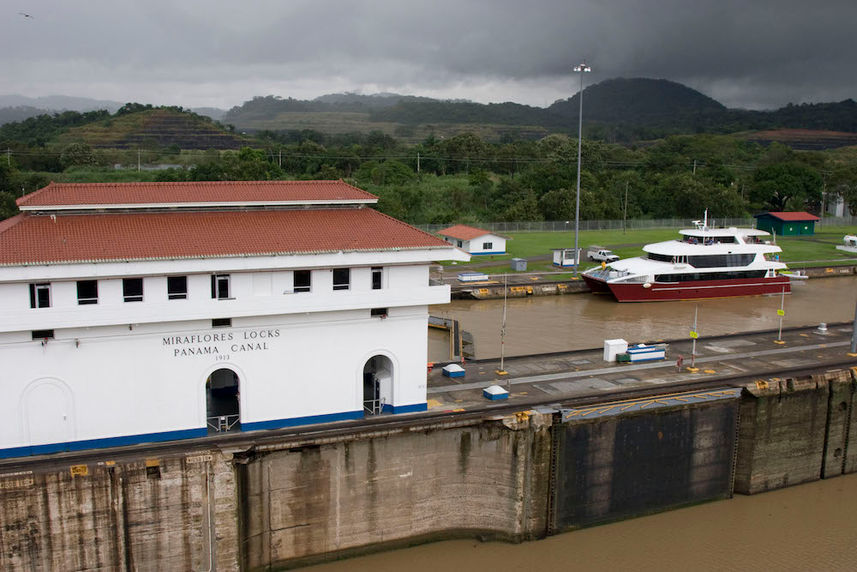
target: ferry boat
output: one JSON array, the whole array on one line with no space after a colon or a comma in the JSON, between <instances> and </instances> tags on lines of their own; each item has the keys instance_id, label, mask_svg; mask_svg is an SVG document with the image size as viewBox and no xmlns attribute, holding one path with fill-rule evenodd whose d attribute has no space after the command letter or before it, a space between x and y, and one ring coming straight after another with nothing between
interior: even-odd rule
<instances>
[{"instance_id":1,"label":"ferry boat","mask_svg":"<svg viewBox=\"0 0 857 572\"><path fill-rule=\"evenodd\" d=\"M788 268L778 260L781 248L763 239L770 234L762 230L739 228L709 228L707 212L703 221L693 221L695 228L680 230L681 239L649 244L643 248L646 256L624 259L584 272L582 277L593 292L611 293L619 302L660 301L791 293L790 277L780 273Z\"/></svg>"}]
</instances>

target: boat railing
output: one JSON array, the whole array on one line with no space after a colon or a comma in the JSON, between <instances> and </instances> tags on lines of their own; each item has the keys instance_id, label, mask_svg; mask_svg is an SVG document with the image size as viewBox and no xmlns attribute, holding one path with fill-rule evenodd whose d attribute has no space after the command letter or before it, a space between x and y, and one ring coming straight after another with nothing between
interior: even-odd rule
<instances>
[{"instance_id":1,"label":"boat railing","mask_svg":"<svg viewBox=\"0 0 857 572\"><path fill-rule=\"evenodd\" d=\"M612 269L606 268L608 269L597 269L589 272L588 274L594 278L606 281L614 279L632 276L631 272ZM642 276L637 280L632 280L643 282L646 280Z\"/></svg>"}]
</instances>

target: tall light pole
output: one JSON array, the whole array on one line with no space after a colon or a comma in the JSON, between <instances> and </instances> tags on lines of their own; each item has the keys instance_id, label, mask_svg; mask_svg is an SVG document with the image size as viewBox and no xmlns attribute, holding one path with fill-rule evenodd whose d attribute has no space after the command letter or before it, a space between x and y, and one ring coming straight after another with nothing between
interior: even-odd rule
<instances>
[{"instance_id":1,"label":"tall light pole","mask_svg":"<svg viewBox=\"0 0 857 572\"><path fill-rule=\"evenodd\" d=\"M575 258L574 269L574 277L578 278L579 255L580 251L579 246L579 220L580 198L581 164L582 138L582 117L583 95L583 77L585 72L591 72L591 67L582 62L573 68L574 71L580 73L579 110L579 131L578 146L577 169L576 201L575 220L575 241L574 254Z\"/></svg>"}]
</instances>

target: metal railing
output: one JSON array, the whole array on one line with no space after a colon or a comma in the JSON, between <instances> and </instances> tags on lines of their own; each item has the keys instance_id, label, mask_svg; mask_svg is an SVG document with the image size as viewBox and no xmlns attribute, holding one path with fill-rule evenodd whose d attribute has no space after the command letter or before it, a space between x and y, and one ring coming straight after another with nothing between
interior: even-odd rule
<instances>
[{"instance_id":1,"label":"metal railing","mask_svg":"<svg viewBox=\"0 0 857 572\"><path fill-rule=\"evenodd\" d=\"M626 228L630 230L635 229L670 229L691 228L691 222L690 218L670 218L664 219L593 220L579 220L579 230L619 230ZM467 223L473 226L499 234L519 232L574 232L574 220L568 221L519 221L497 222L481 222ZM720 227L755 227L756 221L755 217L725 217L723 218L710 220L710 225ZM857 216L845 216L841 217L826 217L816 225L822 228L829 226L848 226L857 225ZM436 232L450 226L450 224L422 224L414 226L428 232Z\"/></svg>"},{"instance_id":2,"label":"metal railing","mask_svg":"<svg viewBox=\"0 0 857 572\"><path fill-rule=\"evenodd\" d=\"M239 414L235 414L233 415L225 415L209 417L207 419L207 427L216 432L226 432L231 430L239 423Z\"/></svg>"},{"instance_id":3,"label":"metal railing","mask_svg":"<svg viewBox=\"0 0 857 572\"><path fill-rule=\"evenodd\" d=\"M365 413L372 415L377 415L382 413L385 402L384 397L379 399L374 399L364 400L363 404Z\"/></svg>"}]
</instances>

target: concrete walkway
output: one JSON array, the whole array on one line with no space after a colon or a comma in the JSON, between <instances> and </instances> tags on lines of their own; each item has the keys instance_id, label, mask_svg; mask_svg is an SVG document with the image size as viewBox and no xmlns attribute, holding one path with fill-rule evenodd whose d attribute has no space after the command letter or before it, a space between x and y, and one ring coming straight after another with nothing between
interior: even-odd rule
<instances>
[{"instance_id":1,"label":"concrete walkway","mask_svg":"<svg viewBox=\"0 0 857 572\"><path fill-rule=\"evenodd\" d=\"M852 367L857 366L857 357L850 356L851 324L831 326L826 334L814 328L793 329L782 333L782 344L777 343L777 332L765 332L697 340L694 364L697 368L691 368L691 340L674 341L669 344L665 361L630 364L606 363L601 348L554 354L506 358L503 365L507 375L498 374L500 360L479 360L463 364L467 374L462 378L449 378L442 375L441 367L437 366L429 373L428 400L430 410L469 410L489 407L495 403L526 402L548 399L560 400L603 391L607 400L611 392L634 387L665 385L709 378L741 376L751 378L758 372L767 374L797 368L809 369L824 368L824 364L847 360ZM492 402L482 397L482 389L495 384L510 390L510 401ZM675 366L678 355L684 356L684 364L680 370Z\"/></svg>"}]
</instances>

